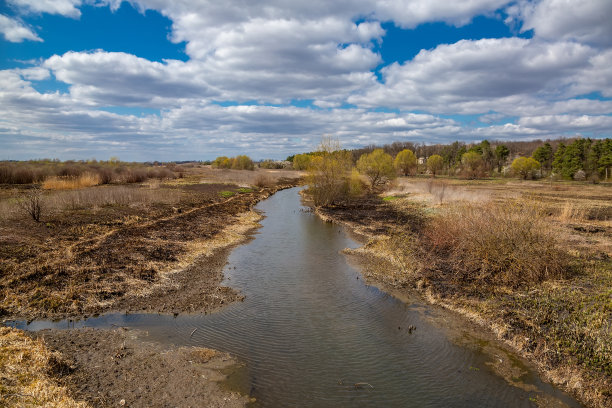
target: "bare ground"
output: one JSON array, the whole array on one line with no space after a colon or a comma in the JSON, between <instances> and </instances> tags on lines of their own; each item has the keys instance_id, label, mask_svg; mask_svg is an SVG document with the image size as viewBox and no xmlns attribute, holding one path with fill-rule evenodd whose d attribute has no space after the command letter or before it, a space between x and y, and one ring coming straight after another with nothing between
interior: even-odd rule
<instances>
[{"instance_id":1,"label":"bare ground","mask_svg":"<svg viewBox=\"0 0 612 408\"><path fill-rule=\"evenodd\" d=\"M48 347L61 353L62 360L55 364L54 373L60 384L68 388L74 399L85 401L92 407L223 407L243 407L249 398L235 391L228 391L218 384L226 378L226 372L239 368L239 363L228 354L209 349L191 347L165 348L155 343L146 342L146 335L142 332L120 329L112 330L77 329L73 330L45 330L29 334L43 340Z\"/></svg>"}]
</instances>

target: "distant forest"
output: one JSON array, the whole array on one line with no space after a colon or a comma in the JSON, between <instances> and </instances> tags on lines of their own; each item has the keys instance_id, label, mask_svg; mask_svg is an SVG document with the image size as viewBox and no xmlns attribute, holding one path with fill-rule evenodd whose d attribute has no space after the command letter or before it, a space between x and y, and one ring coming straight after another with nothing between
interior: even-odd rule
<instances>
[{"instance_id":1,"label":"distant forest","mask_svg":"<svg viewBox=\"0 0 612 408\"><path fill-rule=\"evenodd\" d=\"M411 142L396 142L384 145L371 145L359 149L349 150L354 163L363 155L381 149L394 158L400 151L410 150L419 161L414 172L421 173L428 172L427 160L433 156L441 156L443 169L435 174L462 175L468 173L473 177L484 177L494 175L516 174L516 166L529 158L528 164L532 166L531 170L522 174L529 174L530 178L553 176L558 178L595 181L612 179L612 139L568 138L561 138L550 140L512 141L483 141L479 143L467 143L456 141L450 144L440 144L430 145ZM314 152L290 157L286 160L292 161L295 168L300 167L298 162L308 156L317 155L321 152ZM466 167L469 163L470 171L466 173Z\"/></svg>"}]
</instances>

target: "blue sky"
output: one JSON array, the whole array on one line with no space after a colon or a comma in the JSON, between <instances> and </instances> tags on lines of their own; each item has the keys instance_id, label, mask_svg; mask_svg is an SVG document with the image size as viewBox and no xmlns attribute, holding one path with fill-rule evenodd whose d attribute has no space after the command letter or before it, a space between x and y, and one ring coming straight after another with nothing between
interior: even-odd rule
<instances>
[{"instance_id":1,"label":"blue sky","mask_svg":"<svg viewBox=\"0 0 612 408\"><path fill-rule=\"evenodd\" d=\"M124 160L205 160L221 155L248 154L256 159L277 158L314 149L323 135L336 136L346 148L400 141L443 143L455 141L542 139L563 136L612 137L612 27L606 17L612 14L612 1L588 0L571 3L565 0L474 0L456 3L445 0L351 0L295 2L262 1L258 2L195 0L0 0L0 159L26 159L46 157L72 159L119 157Z\"/></svg>"}]
</instances>

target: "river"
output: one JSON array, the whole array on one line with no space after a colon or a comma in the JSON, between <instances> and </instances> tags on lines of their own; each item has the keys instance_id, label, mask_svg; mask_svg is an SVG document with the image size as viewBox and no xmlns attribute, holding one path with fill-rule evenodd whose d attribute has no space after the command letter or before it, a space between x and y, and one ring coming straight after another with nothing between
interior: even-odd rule
<instances>
[{"instance_id":1,"label":"river","mask_svg":"<svg viewBox=\"0 0 612 408\"><path fill-rule=\"evenodd\" d=\"M439 312L422 303L407 304L372 286L365 284L358 270L348 264L340 250L359 246L342 228L322 221L301 205L298 188L277 192L255 208L266 215L253 240L231 252L225 271L225 285L232 286L246 296L244 302L235 303L216 313L204 315L110 314L75 322L15 322L15 326L29 330L48 328L92 327L107 328L116 325L147 330L149 339L171 344L209 347L230 352L246 363L245 379L249 392L256 400L255 406L273 407L532 407L545 396L572 408L582 406L560 391L541 381L531 369L519 379L528 386L517 387L508 383L491 368L491 356L473 347L458 344L449 337L447 330L430 317Z\"/></svg>"}]
</instances>

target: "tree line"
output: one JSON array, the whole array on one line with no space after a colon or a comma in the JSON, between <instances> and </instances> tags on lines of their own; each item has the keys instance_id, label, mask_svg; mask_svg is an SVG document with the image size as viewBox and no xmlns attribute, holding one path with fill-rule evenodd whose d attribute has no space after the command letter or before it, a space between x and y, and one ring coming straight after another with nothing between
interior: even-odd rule
<instances>
[{"instance_id":1,"label":"tree line","mask_svg":"<svg viewBox=\"0 0 612 408\"><path fill-rule=\"evenodd\" d=\"M359 168L363 169L366 163L378 163L388 170L390 160L395 171L404 175L429 174L433 176L440 174L470 178L479 178L500 175L512 175L525 179L551 176L562 179L588 180L595 181L612 179L612 139L599 139L579 138L577 139L560 139L543 141L513 142L490 142L486 140L479 143L468 144L457 141L451 144L421 145L410 142L398 142L381 146L372 145L361 149L346 150L346 158ZM325 154L321 151L295 155L287 158L296 170L308 170L314 159ZM377 182L378 176L374 176Z\"/></svg>"}]
</instances>

